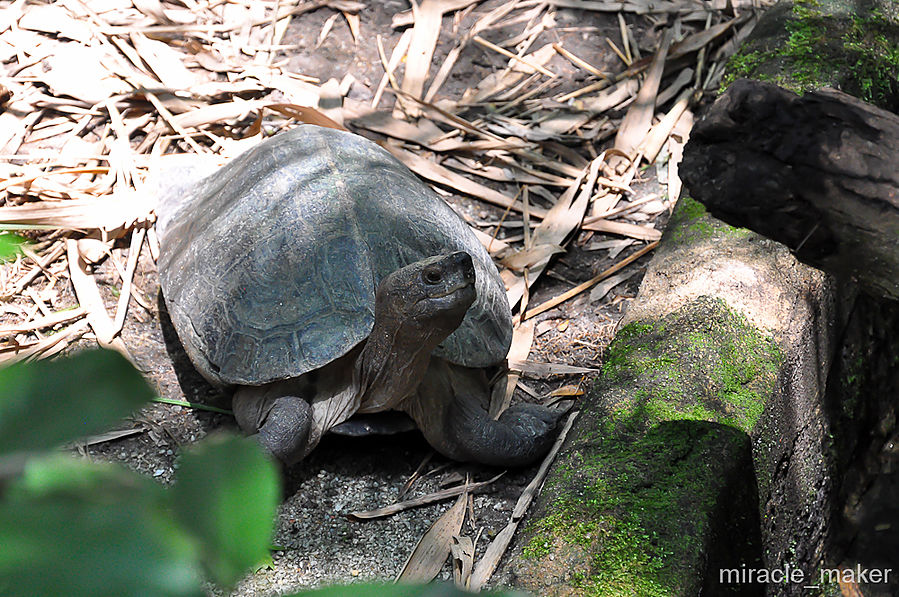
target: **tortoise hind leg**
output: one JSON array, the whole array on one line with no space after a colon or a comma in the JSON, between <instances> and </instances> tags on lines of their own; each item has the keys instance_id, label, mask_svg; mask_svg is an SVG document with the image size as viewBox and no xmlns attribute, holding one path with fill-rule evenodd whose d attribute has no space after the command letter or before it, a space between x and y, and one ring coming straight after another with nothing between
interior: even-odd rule
<instances>
[{"instance_id":1,"label":"tortoise hind leg","mask_svg":"<svg viewBox=\"0 0 899 597\"><path fill-rule=\"evenodd\" d=\"M264 449L286 464L291 465L302 459L308 447L312 422L312 409L307 401L297 396L279 394L268 391L261 387L241 387L235 392L232 402L232 407L236 420L243 431L249 434L257 434L257 439Z\"/></svg>"},{"instance_id":2,"label":"tortoise hind leg","mask_svg":"<svg viewBox=\"0 0 899 597\"><path fill-rule=\"evenodd\" d=\"M561 413L540 405L524 404L511 407L495 420L488 415L489 390L484 370L467 368L447 363L434 357L415 396L405 401L402 406L415 420L427 440L436 450L453 459L499 466L521 466L529 464L544 455L550 448L557 433L557 425Z\"/></svg>"}]
</instances>

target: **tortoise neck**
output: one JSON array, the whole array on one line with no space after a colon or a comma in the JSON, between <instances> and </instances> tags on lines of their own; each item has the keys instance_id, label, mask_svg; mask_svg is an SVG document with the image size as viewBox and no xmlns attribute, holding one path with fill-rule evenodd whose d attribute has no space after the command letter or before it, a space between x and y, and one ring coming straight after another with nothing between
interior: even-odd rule
<instances>
[{"instance_id":1,"label":"tortoise neck","mask_svg":"<svg viewBox=\"0 0 899 597\"><path fill-rule=\"evenodd\" d=\"M375 324L359 358L361 412L372 412L394 408L404 399L415 392L427 369L433 349L448 335L431 330L425 330L402 324L390 317L376 317Z\"/></svg>"}]
</instances>

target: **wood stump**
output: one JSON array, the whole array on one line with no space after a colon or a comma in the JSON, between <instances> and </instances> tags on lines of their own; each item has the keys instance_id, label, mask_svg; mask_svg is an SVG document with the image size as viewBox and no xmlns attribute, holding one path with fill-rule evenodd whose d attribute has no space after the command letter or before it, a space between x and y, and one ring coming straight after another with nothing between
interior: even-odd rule
<instances>
[{"instance_id":1,"label":"wood stump","mask_svg":"<svg viewBox=\"0 0 899 597\"><path fill-rule=\"evenodd\" d=\"M681 165L682 178L693 197L703 203L713 215L733 225L749 228L788 246L800 260L841 277L852 277L871 294L899 300L899 116L829 88L800 96L768 83L739 79L717 100L703 119L695 125Z\"/></svg>"}]
</instances>

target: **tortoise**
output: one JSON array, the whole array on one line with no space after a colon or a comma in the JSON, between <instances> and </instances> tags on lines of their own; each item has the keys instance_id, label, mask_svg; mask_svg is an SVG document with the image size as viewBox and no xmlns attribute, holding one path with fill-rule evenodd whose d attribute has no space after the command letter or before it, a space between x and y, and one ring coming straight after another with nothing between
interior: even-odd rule
<instances>
[{"instance_id":1,"label":"tortoise","mask_svg":"<svg viewBox=\"0 0 899 597\"><path fill-rule=\"evenodd\" d=\"M558 412L532 403L510 407L496 420L488 416L490 368L503 362L511 342L511 315L503 284L491 259L467 225L438 195L379 145L351 132L302 124L267 139L203 179L177 178L160 192L156 224L160 242L159 269L162 294L177 334L196 370L217 387L235 387L231 406L240 427L286 464L294 464L310 453L325 432L356 414L395 410L407 412L433 448L452 459L507 466L525 465L547 452L555 434Z\"/></svg>"}]
</instances>

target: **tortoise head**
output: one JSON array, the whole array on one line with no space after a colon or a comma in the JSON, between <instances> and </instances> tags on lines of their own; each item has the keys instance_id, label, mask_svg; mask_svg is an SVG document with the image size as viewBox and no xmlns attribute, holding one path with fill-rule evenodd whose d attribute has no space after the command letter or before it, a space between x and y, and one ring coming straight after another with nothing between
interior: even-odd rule
<instances>
[{"instance_id":1,"label":"tortoise head","mask_svg":"<svg viewBox=\"0 0 899 597\"><path fill-rule=\"evenodd\" d=\"M383 279L378 288L376 300L375 318L382 323L392 320L396 332L413 340L417 339L424 344L438 344L460 325L468 309L476 299L474 267L470 255L461 251L446 255L441 255L419 261L395 271Z\"/></svg>"}]
</instances>

